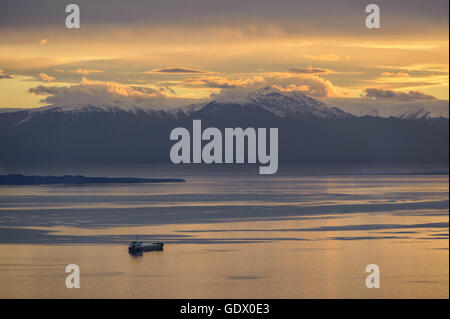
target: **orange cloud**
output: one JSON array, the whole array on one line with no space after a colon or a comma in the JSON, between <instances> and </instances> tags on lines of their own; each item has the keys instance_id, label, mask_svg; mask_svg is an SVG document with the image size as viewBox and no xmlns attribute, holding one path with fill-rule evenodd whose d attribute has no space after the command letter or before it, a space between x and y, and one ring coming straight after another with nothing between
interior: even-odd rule
<instances>
[{"instance_id":1,"label":"orange cloud","mask_svg":"<svg viewBox=\"0 0 450 319\"><path fill-rule=\"evenodd\" d=\"M379 99L403 100L409 101L412 100L435 100L436 97L422 93L424 92L410 90L409 92L403 92L399 91L387 90L372 88L367 88L364 92L363 97Z\"/></svg>"},{"instance_id":2,"label":"orange cloud","mask_svg":"<svg viewBox=\"0 0 450 319\"><path fill-rule=\"evenodd\" d=\"M186 68L180 67L167 67L169 68L164 68L156 69L148 71L142 72L146 74L156 73L160 73L165 74L163 73L170 74L180 74L199 73L211 73L211 72L200 70Z\"/></svg>"},{"instance_id":3,"label":"orange cloud","mask_svg":"<svg viewBox=\"0 0 450 319\"><path fill-rule=\"evenodd\" d=\"M250 91L265 87L272 87L282 91L300 91L308 95L319 97L344 97L351 96L351 91L333 85L329 80L326 80L314 74L294 73L286 72L282 73L273 72L259 75L254 77L233 79L235 78L215 76L190 78L183 81L182 85L189 87L196 87L215 88L224 90L243 89Z\"/></svg>"},{"instance_id":4,"label":"orange cloud","mask_svg":"<svg viewBox=\"0 0 450 319\"><path fill-rule=\"evenodd\" d=\"M1 68L0 70L0 79L12 79L13 77L12 75L4 74Z\"/></svg>"},{"instance_id":5,"label":"orange cloud","mask_svg":"<svg viewBox=\"0 0 450 319\"><path fill-rule=\"evenodd\" d=\"M165 92L150 87L126 85L114 82L106 82L89 80L83 77L80 84L68 86L44 86L42 85L29 89L30 94L47 96L40 102L61 106L89 105L114 107L115 106L126 107L156 108L170 107L183 105L184 106L193 103L192 99L185 99L168 96Z\"/></svg>"},{"instance_id":6,"label":"orange cloud","mask_svg":"<svg viewBox=\"0 0 450 319\"><path fill-rule=\"evenodd\" d=\"M43 81L50 82L55 80L55 77L51 76L48 75L44 73L40 73L40 77Z\"/></svg>"},{"instance_id":7,"label":"orange cloud","mask_svg":"<svg viewBox=\"0 0 450 319\"><path fill-rule=\"evenodd\" d=\"M69 72L79 74L87 75L91 73L103 73L103 71L101 70L93 70L85 69L77 68L79 69L69 71Z\"/></svg>"},{"instance_id":8,"label":"orange cloud","mask_svg":"<svg viewBox=\"0 0 450 319\"><path fill-rule=\"evenodd\" d=\"M333 71L329 69L324 68L320 68L309 66L306 68L292 68L288 69L288 72L291 73L311 74L326 74L333 73Z\"/></svg>"},{"instance_id":9,"label":"orange cloud","mask_svg":"<svg viewBox=\"0 0 450 319\"><path fill-rule=\"evenodd\" d=\"M410 74L405 72L399 72L395 73L394 71L394 73L388 72L383 72L381 75L381 76L386 77L410 77Z\"/></svg>"},{"instance_id":10,"label":"orange cloud","mask_svg":"<svg viewBox=\"0 0 450 319\"><path fill-rule=\"evenodd\" d=\"M187 79L183 82L184 86L191 87L197 87L218 88L227 88L246 87L252 81L249 79L231 79L226 77L212 76L204 77L191 78Z\"/></svg>"}]
</instances>

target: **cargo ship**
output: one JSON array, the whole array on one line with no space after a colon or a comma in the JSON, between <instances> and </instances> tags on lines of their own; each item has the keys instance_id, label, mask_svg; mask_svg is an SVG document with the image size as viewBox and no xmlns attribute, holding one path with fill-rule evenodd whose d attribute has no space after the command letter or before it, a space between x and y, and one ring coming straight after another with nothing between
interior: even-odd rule
<instances>
[{"instance_id":1,"label":"cargo ship","mask_svg":"<svg viewBox=\"0 0 450 319\"><path fill-rule=\"evenodd\" d=\"M143 242L139 241L133 241L129 243L128 251L130 252L134 252L153 251L162 251L164 246L164 243L160 242L156 242L149 244L143 244Z\"/></svg>"}]
</instances>

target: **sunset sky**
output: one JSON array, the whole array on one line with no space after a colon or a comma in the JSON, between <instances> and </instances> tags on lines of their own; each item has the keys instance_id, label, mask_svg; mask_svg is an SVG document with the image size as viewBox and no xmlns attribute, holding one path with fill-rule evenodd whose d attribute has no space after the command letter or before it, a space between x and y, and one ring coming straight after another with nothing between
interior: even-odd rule
<instances>
[{"instance_id":1,"label":"sunset sky","mask_svg":"<svg viewBox=\"0 0 450 319\"><path fill-rule=\"evenodd\" d=\"M124 1L73 1L81 7L81 29L69 29L65 28L65 7L70 1L2 1L0 5L0 108L31 108L50 104L115 103L158 105L168 107L186 104L208 98L213 94L271 86L287 91L298 90L320 99L334 101L370 100L435 101L448 100L449 80L449 56L448 1L376 1L381 10L381 29L366 29L365 24L365 7L370 1L229 0L225 1L198 0Z\"/></svg>"}]
</instances>

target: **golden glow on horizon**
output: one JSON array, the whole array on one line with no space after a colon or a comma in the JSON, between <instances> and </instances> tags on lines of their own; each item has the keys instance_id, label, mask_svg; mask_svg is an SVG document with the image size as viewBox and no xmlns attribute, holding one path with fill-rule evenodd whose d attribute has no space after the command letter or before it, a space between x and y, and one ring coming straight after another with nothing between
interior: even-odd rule
<instances>
[{"instance_id":1,"label":"golden glow on horizon","mask_svg":"<svg viewBox=\"0 0 450 319\"><path fill-rule=\"evenodd\" d=\"M412 41L410 36L383 35L370 37L366 34L356 37L331 37L321 33L307 37L285 33L274 25L248 28L229 27L189 28L171 26L146 28L142 26L126 27L113 26L109 29L105 27L86 27L76 34L54 29L5 31L0 29L0 67L5 74L11 74L14 79L0 79L0 107L33 107L49 104L40 102L43 96L32 96L27 90L38 85L67 86L79 84L84 76L90 80L141 86L152 88L166 88L169 95L185 98L205 98L221 89L220 83L247 83L259 75L273 78L296 68L308 75L308 69L326 69L326 72L309 73L319 81L328 82L335 92L351 92L350 97L359 97L366 88L388 89L405 92L417 90L441 99L448 99L448 30L437 30L432 34L421 34ZM203 72L158 72L150 71L168 68L199 70ZM205 72L214 77L215 84L204 85ZM381 76L393 73L397 76Z\"/></svg>"}]
</instances>

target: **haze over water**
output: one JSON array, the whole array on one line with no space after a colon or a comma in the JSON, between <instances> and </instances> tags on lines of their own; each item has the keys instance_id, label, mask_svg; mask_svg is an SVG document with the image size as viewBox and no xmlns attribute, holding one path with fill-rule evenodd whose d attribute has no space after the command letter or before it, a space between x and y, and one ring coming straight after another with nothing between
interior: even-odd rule
<instances>
[{"instance_id":1,"label":"haze over water","mask_svg":"<svg viewBox=\"0 0 450 319\"><path fill-rule=\"evenodd\" d=\"M310 168L280 169L280 175L259 177L257 170L147 169L120 171L79 171L90 176L181 177L186 179L186 183L168 184L70 185L0 187L0 298L299 298L448 298L449 244L448 238L449 204L448 174L422 175L435 169L403 169L392 168L350 169L326 170ZM161 252L148 252L136 257L128 254L127 244L136 237L147 242L158 240L165 242L165 250ZM369 264L379 264L381 275L381 289L367 289L365 285L365 267ZM81 289L65 288L65 266L76 263L81 269Z\"/></svg>"}]
</instances>

